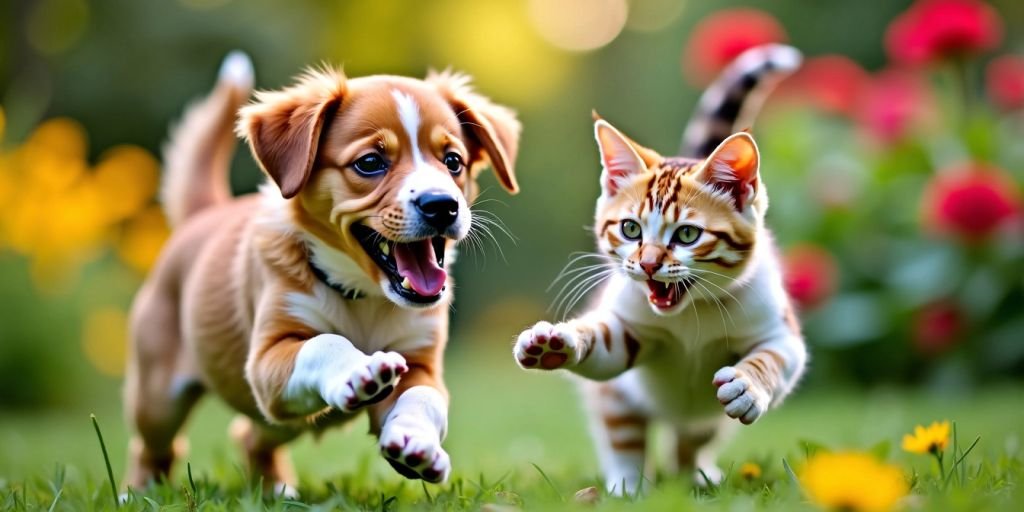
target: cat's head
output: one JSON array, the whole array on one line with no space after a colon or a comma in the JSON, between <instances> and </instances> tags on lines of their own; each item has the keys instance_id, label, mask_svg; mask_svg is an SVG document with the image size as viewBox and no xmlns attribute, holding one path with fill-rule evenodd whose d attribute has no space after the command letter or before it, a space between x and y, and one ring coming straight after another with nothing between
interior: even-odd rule
<instances>
[{"instance_id":1,"label":"cat's head","mask_svg":"<svg viewBox=\"0 0 1024 512\"><path fill-rule=\"evenodd\" d=\"M707 159L666 158L636 143L603 119L595 122L595 135L599 145L603 170L601 177L602 192L597 204L595 231L600 250L621 264L621 268L647 296L651 307L658 315L674 315L694 300L719 300L730 295L730 290L741 280L751 258L767 205L764 187L759 178L759 153L753 137L744 131L728 137Z\"/></svg>"}]
</instances>

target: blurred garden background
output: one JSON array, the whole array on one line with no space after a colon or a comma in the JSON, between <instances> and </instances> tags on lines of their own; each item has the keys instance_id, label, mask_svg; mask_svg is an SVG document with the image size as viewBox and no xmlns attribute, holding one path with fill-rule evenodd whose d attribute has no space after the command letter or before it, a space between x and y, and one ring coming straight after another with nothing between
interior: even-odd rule
<instances>
[{"instance_id":1,"label":"blurred garden background","mask_svg":"<svg viewBox=\"0 0 1024 512\"><path fill-rule=\"evenodd\" d=\"M11 0L0 3L0 487L66 462L99 479L88 412L97 412L107 431L116 473L120 473L126 435L121 424L119 387L125 358L125 317L129 302L168 233L155 195L160 173L159 150L169 128L188 101L208 92L224 54L238 48L253 56L259 89L283 87L305 66L325 62L341 64L350 76L383 73L423 76L429 68L453 67L471 74L480 92L517 109L524 126L517 172L523 193L510 198L485 174L481 207L501 217L513 237L460 257L448 368L454 402L451 442L455 465L498 473L505 461L533 462L596 473L570 383L558 377L527 374L514 367L510 342L524 326L551 315L549 286L573 252L593 249L589 227L598 190L599 163L590 120L592 109L646 145L670 155L703 88L730 59L755 44L786 41L806 53L805 67L778 88L752 129L763 152L762 175L772 204L768 216L787 264L787 286L800 306L813 363L793 405L741 435L734 460L759 456L757 432L792 441L814 435L861 447L922 421L973 418L1001 451L1024 435L1024 7L1018 0L818 1L602 0L274 1L264 0ZM235 454L221 446L227 412L209 403L199 411L196 468ZM299 471L332 476L363 463L388 476L366 439L353 448L365 458L316 458L308 445ZM231 177L236 193L252 192L263 179L246 150L239 148ZM832 428L798 429L817 414L846 419ZM521 396L524 389L544 396L536 403Z\"/></svg>"}]
</instances>

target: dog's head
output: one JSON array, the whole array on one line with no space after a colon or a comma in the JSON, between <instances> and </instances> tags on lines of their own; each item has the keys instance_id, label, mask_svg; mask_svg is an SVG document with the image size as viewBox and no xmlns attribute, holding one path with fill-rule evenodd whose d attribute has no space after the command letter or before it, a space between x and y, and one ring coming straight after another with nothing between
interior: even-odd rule
<instances>
[{"instance_id":1,"label":"dog's head","mask_svg":"<svg viewBox=\"0 0 1024 512\"><path fill-rule=\"evenodd\" d=\"M248 140L255 158L291 205L294 219L312 238L349 257L363 275L397 305L422 308L440 302L446 291L446 258L455 243L468 235L472 224L470 206L477 193L476 178L484 166L493 167L503 187L513 194L519 190L513 169L521 127L512 112L471 91L465 76L449 73L432 73L424 80L385 75L348 79L338 70L324 69L307 72L295 85L279 91L258 93L255 101L240 111L239 132Z\"/></svg>"}]
</instances>

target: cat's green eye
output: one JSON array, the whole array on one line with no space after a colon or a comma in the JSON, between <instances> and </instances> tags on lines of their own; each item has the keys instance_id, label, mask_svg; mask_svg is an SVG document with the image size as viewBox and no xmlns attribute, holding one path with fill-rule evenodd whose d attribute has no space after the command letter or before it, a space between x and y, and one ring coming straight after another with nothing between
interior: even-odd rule
<instances>
[{"instance_id":1,"label":"cat's green eye","mask_svg":"<svg viewBox=\"0 0 1024 512\"><path fill-rule=\"evenodd\" d=\"M642 228L638 222L627 219L621 222L621 232L626 239L633 240L637 240L641 238L642 234Z\"/></svg>"},{"instance_id":2,"label":"cat's green eye","mask_svg":"<svg viewBox=\"0 0 1024 512\"><path fill-rule=\"evenodd\" d=\"M691 225L684 225L677 229L673 237L674 242L684 245L690 245L696 242L699 238L703 231L701 228Z\"/></svg>"}]
</instances>

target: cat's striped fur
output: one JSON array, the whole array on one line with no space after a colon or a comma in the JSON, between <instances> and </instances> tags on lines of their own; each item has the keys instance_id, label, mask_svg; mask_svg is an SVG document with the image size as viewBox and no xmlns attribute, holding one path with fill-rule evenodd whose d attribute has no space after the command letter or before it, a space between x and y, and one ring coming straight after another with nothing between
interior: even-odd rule
<instances>
[{"instance_id":1,"label":"cat's striped fur","mask_svg":"<svg viewBox=\"0 0 1024 512\"><path fill-rule=\"evenodd\" d=\"M683 135L679 155L697 158L705 158L728 136L740 130L749 128L768 95L779 81L793 72L801 63L801 56L797 50L786 45L772 44L753 48L741 54L703 94Z\"/></svg>"},{"instance_id":2,"label":"cat's striped fur","mask_svg":"<svg viewBox=\"0 0 1024 512\"><path fill-rule=\"evenodd\" d=\"M732 422L752 423L790 392L805 369L806 353L799 326L783 286L773 241L763 222L768 197L759 177L759 153L752 137L744 132L723 136L716 123L726 123L727 114L749 108L715 108L707 93L700 109L718 120L694 124L705 128L691 130L695 151L711 141L716 143L705 159L666 157L637 144L602 119L596 120L595 131L602 155L602 194L598 201L595 230L601 258L613 269L594 307L575 319L555 324L541 322L519 335L514 356L523 368L566 369L582 377L595 440L609 492L633 493L642 485L649 423L655 420L665 423L673 434L673 461L678 467L698 470L698 483L722 478L715 464L715 443ZM739 102L764 73L774 74L784 66L766 64L784 59L792 69L800 60L792 48L775 46L743 55L712 88L724 102Z\"/></svg>"}]
</instances>

